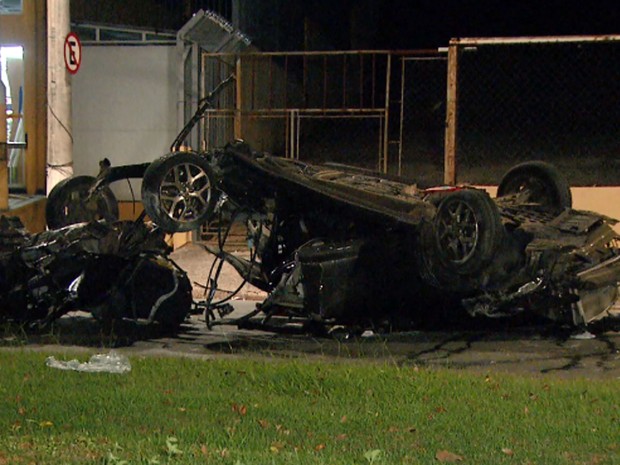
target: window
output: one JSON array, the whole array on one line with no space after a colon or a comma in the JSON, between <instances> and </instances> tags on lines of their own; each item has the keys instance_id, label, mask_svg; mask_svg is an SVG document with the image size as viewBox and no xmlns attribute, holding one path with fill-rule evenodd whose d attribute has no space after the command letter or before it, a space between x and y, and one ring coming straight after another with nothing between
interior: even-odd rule
<instances>
[{"instance_id":1,"label":"window","mask_svg":"<svg viewBox=\"0 0 620 465\"><path fill-rule=\"evenodd\" d=\"M7 142L25 142L25 137L23 107L24 98L23 89L24 74L23 69L23 46L0 46L0 77L6 89ZM8 157L9 187L13 189L21 189L25 187L25 154L23 148L9 148Z\"/></svg>"},{"instance_id":2,"label":"window","mask_svg":"<svg viewBox=\"0 0 620 465\"><path fill-rule=\"evenodd\" d=\"M0 15L17 15L22 14L23 8L23 0L0 0Z\"/></svg>"}]
</instances>

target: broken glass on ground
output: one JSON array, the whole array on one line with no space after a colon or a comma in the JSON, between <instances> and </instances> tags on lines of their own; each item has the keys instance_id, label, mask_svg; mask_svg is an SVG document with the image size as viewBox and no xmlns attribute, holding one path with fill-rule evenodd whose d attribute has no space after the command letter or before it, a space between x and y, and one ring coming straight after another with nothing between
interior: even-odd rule
<instances>
[{"instance_id":1,"label":"broken glass on ground","mask_svg":"<svg viewBox=\"0 0 620 465\"><path fill-rule=\"evenodd\" d=\"M96 354L90 357L89 361L85 362L80 362L76 359L66 361L58 360L53 356L46 358L46 366L62 370L68 370L81 372L100 373L109 373L122 374L131 371L131 365L127 357L114 351L104 354Z\"/></svg>"}]
</instances>

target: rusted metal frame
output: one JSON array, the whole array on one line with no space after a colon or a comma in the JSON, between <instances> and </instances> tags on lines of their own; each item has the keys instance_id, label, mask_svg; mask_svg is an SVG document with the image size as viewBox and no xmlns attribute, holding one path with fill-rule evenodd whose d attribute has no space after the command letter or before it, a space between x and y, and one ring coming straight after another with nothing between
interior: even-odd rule
<instances>
[{"instance_id":1,"label":"rusted metal frame","mask_svg":"<svg viewBox=\"0 0 620 465\"><path fill-rule=\"evenodd\" d=\"M340 114L340 113L350 115L362 114L383 113L385 109L381 108L328 108L324 109L320 108L286 108L260 109L243 110L244 115L253 114L272 114L281 115L293 110L302 112L305 114L317 114L321 115ZM218 110L222 112L227 110Z\"/></svg>"},{"instance_id":2,"label":"rusted metal frame","mask_svg":"<svg viewBox=\"0 0 620 465\"><path fill-rule=\"evenodd\" d=\"M296 142L295 153L295 157L298 161L299 159L300 147L300 129L301 117L299 112L297 111L295 116L296 120L296 132L295 130L296 137L295 144Z\"/></svg>"},{"instance_id":3,"label":"rusted metal frame","mask_svg":"<svg viewBox=\"0 0 620 465\"><path fill-rule=\"evenodd\" d=\"M207 66L207 59L202 53L200 56L200 69L199 90L199 94L198 99L202 98L202 96L206 95ZM200 141L200 146L202 150L205 150L207 145L206 139L208 134L205 119L202 120L200 125L198 125L198 130L202 132L197 139Z\"/></svg>"},{"instance_id":4,"label":"rusted metal frame","mask_svg":"<svg viewBox=\"0 0 620 465\"><path fill-rule=\"evenodd\" d=\"M303 112L303 110L288 110L278 114L275 113L265 114L254 112L244 113L244 117L248 119L283 119L287 120L290 119L290 114L294 112L299 115L300 118L307 119L379 119L383 119L384 115L383 112L370 114L358 115L336 114L329 114L325 115L321 114L308 114ZM219 116L223 118L225 116Z\"/></svg>"},{"instance_id":5,"label":"rusted metal frame","mask_svg":"<svg viewBox=\"0 0 620 465\"><path fill-rule=\"evenodd\" d=\"M385 132L383 130L385 122L385 112L380 116L379 121L378 142L379 142L378 149L379 156L377 166L377 171L382 172L383 164L383 159L381 158L384 145Z\"/></svg>"},{"instance_id":6,"label":"rusted metal frame","mask_svg":"<svg viewBox=\"0 0 620 465\"><path fill-rule=\"evenodd\" d=\"M305 105L307 103L306 98L307 100L307 57L305 54L302 59L303 60L302 67L303 65L302 76L302 89L303 101Z\"/></svg>"},{"instance_id":7,"label":"rusted metal frame","mask_svg":"<svg viewBox=\"0 0 620 465\"><path fill-rule=\"evenodd\" d=\"M231 57L235 57L239 55L244 56L272 56L272 57L289 55L290 56L329 56L352 55L371 55L384 54L386 55L393 52L386 50L341 50L339 51L310 51L262 52L244 52L240 54L216 52L204 52L208 56ZM411 51L411 53L418 53L421 51Z\"/></svg>"},{"instance_id":8,"label":"rusted metal frame","mask_svg":"<svg viewBox=\"0 0 620 465\"><path fill-rule=\"evenodd\" d=\"M327 55L323 56L323 110L325 111L327 107Z\"/></svg>"},{"instance_id":9,"label":"rusted metal frame","mask_svg":"<svg viewBox=\"0 0 620 465\"><path fill-rule=\"evenodd\" d=\"M285 122L285 154L285 158L291 158L290 138L291 130L291 123L290 118L286 117L284 118Z\"/></svg>"},{"instance_id":10,"label":"rusted metal frame","mask_svg":"<svg viewBox=\"0 0 620 465\"><path fill-rule=\"evenodd\" d=\"M360 71L359 75L360 77L360 86L359 90L360 94L359 105L360 108L363 107L363 96L364 84L363 86L364 80L364 55L360 55L359 57Z\"/></svg>"},{"instance_id":11,"label":"rusted metal frame","mask_svg":"<svg viewBox=\"0 0 620 465\"><path fill-rule=\"evenodd\" d=\"M241 57L237 57L235 64L236 68L235 73L236 77L235 84L235 108L234 131L234 135L235 139L242 139L242 93L243 86L242 85L243 78L242 71L242 64Z\"/></svg>"},{"instance_id":12,"label":"rusted metal frame","mask_svg":"<svg viewBox=\"0 0 620 465\"><path fill-rule=\"evenodd\" d=\"M376 56L374 53L372 56L372 68L371 89L371 107L375 107L375 98L376 76Z\"/></svg>"},{"instance_id":13,"label":"rusted metal frame","mask_svg":"<svg viewBox=\"0 0 620 465\"><path fill-rule=\"evenodd\" d=\"M402 146L404 122L404 107L405 85L405 68L406 60L404 57L400 57L401 63L401 79L400 100L399 135L398 165L398 170L397 174L400 176L402 173L402 155L403 153Z\"/></svg>"},{"instance_id":14,"label":"rusted metal frame","mask_svg":"<svg viewBox=\"0 0 620 465\"><path fill-rule=\"evenodd\" d=\"M7 132L6 103L6 92L4 84L0 81L0 210L8 210L9 206L8 170L8 155Z\"/></svg>"},{"instance_id":15,"label":"rusted metal frame","mask_svg":"<svg viewBox=\"0 0 620 465\"><path fill-rule=\"evenodd\" d=\"M285 119L288 130L287 135L287 157L293 159L299 159L299 147L298 143L299 135L299 122L296 117L296 112L298 118L298 111L294 110L288 110Z\"/></svg>"},{"instance_id":16,"label":"rusted metal frame","mask_svg":"<svg viewBox=\"0 0 620 465\"><path fill-rule=\"evenodd\" d=\"M284 59L284 80L283 78L284 85L284 92L283 97L284 103L284 107L288 107L288 60L289 56L287 54Z\"/></svg>"},{"instance_id":17,"label":"rusted metal frame","mask_svg":"<svg viewBox=\"0 0 620 465\"><path fill-rule=\"evenodd\" d=\"M451 39L450 45L472 46L485 45L514 44L528 44L573 43L615 42L620 41L620 35L601 35L581 36L577 35L575 36L539 36L517 37L474 38L459 38Z\"/></svg>"},{"instance_id":18,"label":"rusted metal frame","mask_svg":"<svg viewBox=\"0 0 620 465\"><path fill-rule=\"evenodd\" d=\"M269 108L273 108L273 95L274 97L273 90L274 85L273 82L273 57L269 55L269 65L268 69L269 83L269 95L268 106Z\"/></svg>"},{"instance_id":19,"label":"rusted metal frame","mask_svg":"<svg viewBox=\"0 0 620 465\"><path fill-rule=\"evenodd\" d=\"M211 87L215 87L220 80L225 79L222 75L222 62L217 60L216 64L216 68L214 72L214 79ZM220 99L217 99L217 103L216 103L219 109L219 105ZM205 88L203 92L201 95L206 95L206 90Z\"/></svg>"},{"instance_id":20,"label":"rusted metal frame","mask_svg":"<svg viewBox=\"0 0 620 465\"><path fill-rule=\"evenodd\" d=\"M256 57L248 57L251 64L250 68L251 84L250 82L251 96L251 109L254 109L256 106L256 91L255 93L256 87L256 64L257 60Z\"/></svg>"},{"instance_id":21,"label":"rusted metal frame","mask_svg":"<svg viewBox=\"0 0 620 465\"><path fill-rule=\"evenodd\" d=\"M210 116L211 118L228 117L234 117L235 113L236 110L232 109L210 109L205 112L205 114Z\"/></svg>"},{"instance_id":22,"label":"rusted metal frame","mask_svg":"<svg viewBox=\"0 0 620 465\"><path fill-rule=\"evenodd\" d=\"M346 60L347 55L342 55L343 61L343 67L342 88L342 107L346 109L346 79L347 75Z\"/></svg>"},{"instance_id":23,"label":"rusted metal frame","mask_svg":"<svg viewBox=\"0 0 620 465\"><path fill-rule=\"evenodd\" d=\"M386 78L385 101L384 103L385 113L384 129L383 148L383 173L387 173L388 169L388 165L389 135L389 111L390 101L391 67L391 62L392 54L387 54Z\"/></svg>"},{"instance_id":24,"label":"rusted metal frame","mask_svg":"<svg viewBox=\"0 0 620 465\"><path fill-rule=\"evenodd\" d=\"M287 118L291 111L295 111L305 118L365 118L382 117L384 114L384 109L365 109L361 112L354 108L353 111L347 110L333 109L324 114L321 109L316 109L310 110L302 108L290 108L286 109L261 110L259 109L242 111L244 117L253 118ZM227 110L223 109L221 110L209 110L205 112L211 118L223 118L234 117L236 110L231 109Z\"/></svg>"},{"instance_id":25,"label":"rusted metal frame","mask_svg":"<svg viewBox=\"0 0 620 465\"><path fill-rule=\"evenodd\" d=\"M379 119L383 117L383 112L380 110L373 113L359 114L330 114L322 115L313 114L301 113L301 116L306 119L368 119L377 118Z\"/></svg>"},{"instance_id":26,"label":"rusted metal frame","mask_svg":"<svg viewBox=\"0 0 620 465\"><path fill-rule=\"evenodd\" d=\"M204 145L203 150L205 150L206 151L210 149L210 142L209 137L211 134L211 116L208 112L204 114L203 123L205 132Z\"/></svg>"},{"instance_id":27,"label":"rusted metal frame","mask_svg":"<svg viewBox=\"0 0 620 465\"><path fill-rule=\"evenodd\" d=\"M437 56L429 57L431 56L419 57L402 57L403 61L445 61L447 60L447 56L443 56L438 54Z\"/></svg>"},{"instance_id":28,"label":"rusted metal frame","mask_svg":"<svg viewBox=\"0 0 620 465\"><path fill-rule=\"evenodd\" d=\"M399 50L393 50L389 53L405 57L407 59L410 57L414 58L418 58L430 56L433 56L447 52L447 48L441 47L442 48L426 49Z\"/></svg>"},{"instance_id":29,"label":"rusted metal frame","mask_svg":"<svg viewBox=\"0 0 620 465\"><path fill-rule=\"evenodd\" d=\"M445 136L444 159L444 183L447 185L456 185L456 162L457 140L457 118L458 96L458 58L460 47L451 41L448 53L447 88L446 107L446 123Z\"/></svg>"}]
</instances>

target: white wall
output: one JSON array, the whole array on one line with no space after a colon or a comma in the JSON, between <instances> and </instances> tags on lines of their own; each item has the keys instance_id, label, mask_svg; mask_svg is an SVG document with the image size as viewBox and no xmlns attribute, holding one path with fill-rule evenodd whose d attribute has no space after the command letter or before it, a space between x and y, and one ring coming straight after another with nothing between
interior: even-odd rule
<instances>
[{"instance_id":1,"label":"white wall","mask_svg":"<svg viewBox=\"0 0 620 465\"><path fill-rule=\"evenodd\" d=\"M167 153L177 133L176 105L177 95L177 73L176 48L172 46L84 46L82 53L82 64L72 83L73 141L74 174L97 175L99 160L108 157L114 166L151 161ZM131 195L126 182L118 182L112 185L119 200L131 200ZM140 200L140 182L133 182L136 198Z\"/></svg>"}]
</instances>

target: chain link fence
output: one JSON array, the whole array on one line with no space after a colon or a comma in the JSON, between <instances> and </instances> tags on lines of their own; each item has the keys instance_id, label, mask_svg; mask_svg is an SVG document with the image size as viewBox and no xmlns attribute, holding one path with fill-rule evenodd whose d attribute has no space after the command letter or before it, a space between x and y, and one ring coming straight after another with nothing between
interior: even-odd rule
<instances>
[{"instance_id":1,"label":"chain link fence","mask_svg":"<svg viewBox=\"0 0 620 465\"><path fill-rule=\"evenodd\" d=\"M438 185L443 182L446 103L447 58L445 54L433 54L424 56L401 56L401 97L402 107L400 124L402 149L398 170L402 175L414 179L421 185Z\"/></svg>"},{"instance_id":2,"label":"chain link fence","mask_svg":"<svg viewBox=\"0 0 620 465\"><path fill-rule=\"evenodd\" d=\"M544 160L555 164L568 178L570 184L575 186L616 185L620 182L620 77L620 41L611 39L602 41L595 39L551 38L494 42L490 39L480 41L464 39L458 42L456 153L458 181L480 184L496 184L503 173L515 163L533 159Z\"/></svg>"},{"instance_id":3,"label":"chain link fence","mask_svg":"<svg viewBox=\"0 0 620 465\"><path fill-rule=\"evenodd\" d=\"M374 51L225 54L203 54L200 95L204 95L233 71L239 81L219 98L215 109L208 113L201 127L203 149L221 146L235 137L246 139L255 149L310 162L332 161L376 169L413 178L422 186L443 184L446 154L456 161L458 183L496 184L507 170L516 163L534 159L555 163L574 186L617 185L620 181L620 76L620 40L613 38L603 41L593 38L507 40L505 39L461 39L450 42L457 52L456 68L450 70L446 52L378 52ZM454 131L454 148L446 147L446 123L449 131ZM452 104L455 111L454 128L446 115ZM450 76L454 76L454 93L450 93Z\"/></svg>"},{"instance_id":4,"label":"chain link fence","mask_svg":"<svg viewBox=\"0 0 620 465\"><path fill-rule=\"evenodd\" d=\"M386 104L386 86L391 56L386 52L364 51L337 52L249 53L239 55L203 53L201 66L203 79L200 94L204 95L232 72L236 73L237 83L218 98L216 108L209 112L203 122L201 139L205 148L221 146L235 137L244 139L255 149L291 158L312 162L333 161L376 169L381 168L384 163L386 148L385 123L388 110Z\"/></svg>"}]
</instances>

